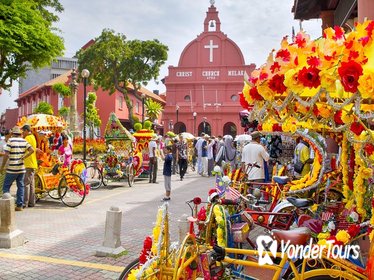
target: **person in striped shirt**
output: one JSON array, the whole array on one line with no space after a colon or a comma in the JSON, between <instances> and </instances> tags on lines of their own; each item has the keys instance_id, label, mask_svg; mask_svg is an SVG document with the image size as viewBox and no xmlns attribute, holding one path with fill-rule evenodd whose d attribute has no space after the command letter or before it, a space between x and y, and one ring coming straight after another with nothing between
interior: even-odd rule
<instances>
[{"instance_id":1,"label":"person in striped shirt","mask_svg":"<svg viewBox=\"0 0 374 280\"><path fill-rule=\"evenodd\" d=\"M34 149L21 135L22 133L20 128L16 126L12 130L12 135L8 141L6 146L4 150L5 152L4 159L2 165L0 169L0 173L3 173L6 164L8 161L3 187L3 193L9 193L10 188L15 180L17 185L16 204L15 211L22 211L23 207L24 195L24 176L26 171L24 163L24 159L28 157L34 153Z\"/></svg>"}]
</instances>

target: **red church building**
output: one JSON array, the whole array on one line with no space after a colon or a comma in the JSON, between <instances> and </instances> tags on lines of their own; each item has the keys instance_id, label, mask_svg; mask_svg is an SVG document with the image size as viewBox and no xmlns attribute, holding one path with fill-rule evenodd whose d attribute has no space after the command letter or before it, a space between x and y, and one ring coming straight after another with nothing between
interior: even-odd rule
<instances>
[{"instance_id":1,"label":"red church building","mask_svg":"<svg viewBox=\"0 0 374 280\"><path fill-rule=\"evenodd\" d=\"M244 130L240 125L239 113L242 109L239 103L239 93L242 91L245 71L248 75L256 68L254 64L246 65L243 55L239 47L221 31L221 23L214 2L212 0L204 22L204 31L184 48L179 60L178 66L169 66L168 76L163 80L166 87L166 103L163 116L165 131L172 130L177 133L187 131L196 135L204 132L210 135L243 134Z\"/></svg>"}]
</instances>

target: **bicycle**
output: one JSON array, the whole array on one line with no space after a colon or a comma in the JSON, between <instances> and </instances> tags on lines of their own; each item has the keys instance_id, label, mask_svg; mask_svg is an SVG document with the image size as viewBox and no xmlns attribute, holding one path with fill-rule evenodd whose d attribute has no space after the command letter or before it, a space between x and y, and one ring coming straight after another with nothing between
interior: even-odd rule
<instances>
[{"instance_id":1,"label":"bicycle","mask_svg":"<svg viewBox=\"0 0 374 280\"><path fill-rule=\"evenodd\" d=\"M103 185L106 186L106 182L103 179L103 166L93 148L90 148L88 152L88 153L91 158L90 163L86 169L86 182L90 185L91 189L95 190L99 188Z\"/></svg>"}]
</instances>

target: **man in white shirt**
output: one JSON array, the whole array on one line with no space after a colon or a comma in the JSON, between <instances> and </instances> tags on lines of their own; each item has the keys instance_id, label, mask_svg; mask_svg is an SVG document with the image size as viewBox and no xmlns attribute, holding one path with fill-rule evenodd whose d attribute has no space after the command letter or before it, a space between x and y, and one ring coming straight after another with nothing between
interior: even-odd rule
<instances>
[{"instance_id":1,"label":"man in white shirt","mask_svg":"<svg viewBox=\"0 0 374 280\"><path fill-rule=\"evenodd\" d=\"M249 181L263 182L265 178L264 167L264 163L269 160L269 155L264 146L260 144L261 135L257 130L251 134L253 140L245 146L242 151L242 169L247 171L248 179ZM255 167L251 168L251 167L247 168L247 164L252 164L255 163L261 167L259 168Z\"/></svg>"},{"instance_id":2,"label":"man in white shirt","mask_svg":"<svg viewBox=\"0 0 374 280\"><path fill-rule=\"evenodd\" d=\"M202 155L202 145L204 141L204 137L205 133L202 133L201 136L202 137L198 139L195 145L195 148L197 152L197 170L199 175L202 175L203 170Z\"/></svg>"},{"instance_id":3,"label":"man in white shirt","mask_svg":"<svg viewBox=\"0 0 374 280\"><path fill-rule=\"evenodd\" d=\"M158 139L157 135L154 135L149 143L148 147L149 149L149 183L156 183L157 174L158 166L158 161L156 153L157 147L157 143Z\"/></svg>"}]
</instances>

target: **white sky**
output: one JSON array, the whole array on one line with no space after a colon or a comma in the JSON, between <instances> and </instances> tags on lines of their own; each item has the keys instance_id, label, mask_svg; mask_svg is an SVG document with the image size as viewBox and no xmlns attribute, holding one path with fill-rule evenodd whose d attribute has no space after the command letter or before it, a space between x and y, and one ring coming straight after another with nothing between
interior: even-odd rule
<instances>
[{"instance_id":1,"label":"white sky","mask_svg":"<svg viewBox=\"0 0 374 280\"><path fill-rule=\"evenodd\" d=\"M162 43L169 47L168 60L161 69L159 81L168 74L167 69L169 65L177 66L180 55L186 45L198 36L203 30L203 22L210 4L208 0L91 0L59 0L66 10L60 15L60 22L55 25L60 29L65 42L65 56L71 57L88 41L99 36L104 28L110 28L116 32L125 34L129 40L135 39L146 40L158 39ZM244 56L246 64L255 63L257 67L265 62L268 54L273 49L279 49L281 39L286 35L290 35L294 26L296 33L299 29L299 22L294 20L291 11L294 0L216 0L215 2L221 22L221 30L238 45ZM7 108L15 108L17 104L12 101L18 97L18 89L14 86L10 93L4 90L0 98L0 114ZM321 36L321 24L320 20L303 21L303 29L314 38ZM157 89L161 92L165 92L165 87L160 83L149 82L147 89L152 90Z\"/></svg>"}]
</instances>

